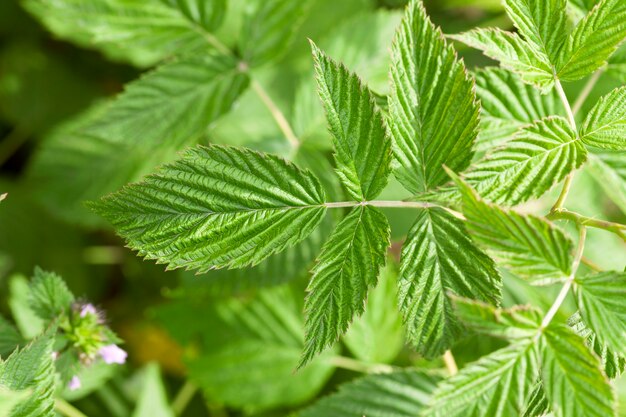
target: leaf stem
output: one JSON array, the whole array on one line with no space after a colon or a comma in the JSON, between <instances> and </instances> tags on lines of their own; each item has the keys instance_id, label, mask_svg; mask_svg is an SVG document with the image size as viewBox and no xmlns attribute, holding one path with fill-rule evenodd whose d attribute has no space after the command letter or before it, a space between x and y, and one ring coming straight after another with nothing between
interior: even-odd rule
<instances>
[{"instance_id":1,"label":"leaf stem","mask_svg":"<svg viewBox=\"0 0 626 417\"><path fill-rule=\"evenodd\" d=\"M576 276L577 271L581 261L585 244L586 234L586 226L580 226L579 231L579 239L571 269L571 273L567 278L562 288L554 302L546 314L541 324L540 330L545 329L550 323L558 311L565 299L569 291Z\"/></svg>"},{"instance_id":2,"label":"leaf stem","mask_svg":"<svg viewBox=\"0 0 626 417\"><path fill-rule=\"evenodd\" d=\"M374 200L370 201L363 201L359 202L355 201L337 202L330 202L324 203L324 206L328 208L340 208L360 206L368 206L388 208L440 208L449 212L460 219L464 219L463 214L444 206L428 202L407 201L399 200Z\"/></svg>"},{"instance_id":3,"label":"leaf stem","mask_svg":"<svg viewBox=\"0 0 626 417\"><path fill-rule=\"evenodd\" d=\"M67 417L87 417L87 416L68 402L62 399L56 399L55 404L55 409L61 414Z\"/></svg>"},{"instance_id":4,"label":"leaf stem","mask_svg":"<svg viewBox=\"0 0 626 417\"><path fill-rule=\"evenodd\" d=\"M598 81L604 70L602 69L595 72L585 85L583 89L577 98L572 108L573 115L576 115L580 110L584 104L587 98L592 91Z\"/></svg>"},{"instance_id":5,"label":"leaf stem","mask_svg":"<svg viewBox=\"0 0 626 417\"><path fill-rule=\"evenodd\" d=\"M581 226L603 229L616 234L621 238L626 241L626 225L612 222L594 219L566 209L560 209L560 210L549 213L546 217L551 220L569 220Z\"/></svg>"},{"instance_id":6,"label":"leaf stem","mask_svg":"<svg viewBox=\"0 0 626 417\"><path fill-rule=\"evenodd\" d=\"M443 355L443 359L450 376L455 376L458 372L458 367L456 363L455 359L451 351L447 350Z\"/></svg>"},{"instance_id":7,"label":"leaf stem","mask_svg":"<svg viewBox=\"0 0 626 417\"><path fill-rule=\"evenodd\" d=\"M271 113L276 123L292 147L297 148L300 143L291 126L284 115L266 91L256 80L252 79L251 82L251 87L256 93Z\"/></svg>"},{"instance_id":8,"label":"leaf stem","mask_svg":"<svg viewBox=\"0 0 626 417\"><path fill-rule=\"evenodd\" d=\"M175 415L181 415L187 406L198 390L197 386L188 380L187 380L178 392L172 402L171 408Z\"/></svg>"},{"instance_id":9,"label":"leaf stem","mask_svg":"<svg viewBox=\"0 0 626 417\"><path fill-rule=\"evenodd\" d=\"M373 364L360 361L352 358L341 356L335 356L329 359L331 364L337 367L353 371L365 373L389 373L393 372L394 368L390 365L384 364Z\"/></svg>"}]
</instances>

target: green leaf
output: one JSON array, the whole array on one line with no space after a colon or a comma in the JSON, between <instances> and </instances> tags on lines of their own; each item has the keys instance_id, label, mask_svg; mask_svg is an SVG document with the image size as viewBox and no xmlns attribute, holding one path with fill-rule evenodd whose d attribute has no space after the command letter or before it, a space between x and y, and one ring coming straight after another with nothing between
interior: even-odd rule
<instances>
[{"instance_id":1,"label":"green leaf","mask_svg":"<svg viewBox=\"0 0 626 417\"><path fill-rule=\"evenodd\" d=\"M555 63L560 48L564 40L567 36L567 21L566 8L567 0L504 0L503 2L506 12L528 43L534 46L550 59L550 62Z\"/></svg>"},{"instance_id":2,"label":"green leaf","mask_svg":"<svg viewBox=\"0 0 626 417\"><path fill-rule=\"evenodd\" d=\"M465 298L454 297L453 301L455 312L462 322L479 333L482 333L497 337L508 339L520 339L533 337L536 334L542 319L540 312L536 309L530 306L516 306L506 309L500 309L488 304Z\"/></svg>"},{"instance_id":3,"label":"green leaf","mask_svg":"<svg viewBox=\"0 0 626 417\"><path fill-rule=\"evenodd\" d=\"M626 357L626 310L623 303L626 298L626 273L622 272L609 271L576 279L575 292L580 313L584 321L597 336L611 348L621 355Z\"/></svg>"},{"instance_id":4,"label":"green leaf","mask_svg":"<svg viewBox=\"0 0 626 417\"><path fill-rule=\"evenodd\" d=\"M407 327L408 337L422 355L431 358L441 354L451 346L459 335L462 328L454 312L450 295L452 294L499 304L501 297L501 278L492 260L473 244L461 221L443 209L433 208L421 210L405 241L401 256L399 291L399 304Z\"/></svg>"},{"instance_id":5,"label":"green leaf","mask_svg":"<svg viewBox=\"0 0 626 417\"><path fill-rule=\"evenodd\" d=\"M389 245L390 231L386 216L376 208L369 206L357 206L340 222L324 246L312 273L312 277L307 290L308 294L305 301L305 346L299 367L303 366L326 348L336 342L347 329L354 317L363 313L366 296L369 288L376 284L379 272L386 260L386 252Z\"/></svg>"},{"instance_id":6,"label":"green leaf","mask_svg":"<svg viewBox=\"0 0 626 417\"><path fill-rule=\"evenodd\" d=\"M513 273L527 279L536 284L546 284L569 276L572 262L570 253L573 248L573 243L563 232L551 223L544 219L533 215L526 215L485 202L464 182L454 176L455 182L461 188L463 212L467 220L466 227L475 242L485 249L493 258L500 262Z\"/></svg>"},{"instance_id":7,"label":"green leaf","mask_svg":"<svg viewBox=\"0 0 626 417\"><path fill-rule=\"evenodd\" d=\"M560 51L556 67L556 75L559 79L567 81L574 81L582 78L592 73L604 65L609 57L613 54L626 37L626 4L621 0L603 0L588 13L586 17L581 20L566 40Z\"/></svg>"},{"instance_id":8,"label":"green leaf","mask_svg":"<svg viewBox=\"0 0 626 417\"><path fill-rule=\"evenodd\" d=\"M568 321L568 325L580 336L585 340L585 344L601 359L602 366L607 376L612 379L619 377L626 369L626 358L620 355L606 345L584 322L579 312L576 312Z\"/></svg>"},{"instance_id":9,"label":"green leaf","mask_svg":"<svg viewBox=\"0 0 626 417\"><path fill-rule=\"evenodd\" d=\"M248 412L280 406L293 406L307 401L314 397L326 382L333 370L328 356L323 355L298 372L293 371L303 348L302 327L302 292L284 286L259 292L254 299L232 299L216 303L217 317L206 313L207 303L203 305L204 317L208 320L218 319L217 323L207 326L202 335L205 347L198 357L187 362L191 380L203 389L208 397L232 407L241 408ZM188 300L183 300L184 305L188 304Z\"/></svg>"},{"instance_id":10,"label":"green leaf","mask_svg":"<svg viewBox=\"0 0 626 417\"><path fill-rule=\"evenodd\" d=\"M396 35L392 48L391 83L391 94L389 98L390 116L388 121L393 143L393 151L395 158L395 175L407 190L415 194L422 193L445 183L447 178L443 168L444 164L454 171L463 171L469 164L473 154L472 148L477 134L478 120L478 105L475 98L473 79L468 75L463 62L458 60L452 46L446 43L440 29L435 27L428 18L421 0L411 0L401 26Z\"/></svg>"},{"instance_id":11,"label":"green leaf","mask_svg":"<svg viewBox=\"0 0 626 417\"><path fill-rule=\"evenodd\" d=\"M150 363L143 368L143 385L140 392L137 406L131 417L174 417L175 415L170 406L167 395L160 373L158 364L154 363Z\"/></svg>"},{"instance_id":12,"label":"green leaf","mask_svg":"<svg viewBox=\"0 0 626 417\"><path fill-rule=\"evenodd\" d=\"M626 83L626 44L622 44L622 46L609 58L608 65L605 70L605 73L615 79L622 83Z\"/></svg>"},{"instance_id":13,"label":"green leaf","mask_svg":"<svg viewBox=\"0 0 626 417\"><path fill-rule=\"evenodd\" d=\"M491 67L475 71L476 89L481 105L481 121L477 147L477 151L486 151L502 144L521 128L530 124L537 120L553 115L565 115L562 105L555 90L543 95L536 89L522 82L521 78L513 72L498 68Z\"/></svg>"},{"instance_id":14,"label":"green leaf","mask_svg":"<svg viewBox=\"0 0 626 417\"><path fill-rule=\"evenodd\" d=\"M545 391L541 382L538 382L533 390L532 394L527 406L524 411L521 417L542 417L550 412L549 404L546 396Z\"/></svg>"},{"instance_id":15,"label":"green leaf","mask_svg":"<svg viewBox=\"0 0 626 417\"><path fill-rule=\"evenodd\" d=\"M22 336L27 339L33 338L40 334L44 329L44 322L32 309L30 303L30 288L28 280L24 277L20 275L14 275L9 280L9 298L8 303L17 327Z\"/></svg>"},{"instance_id":16,"label":"green leaf","mask_svg":"<svg viewBox=\"0 0 626 417\"><path fill-rule=\"evenodd\" d=\"M415 417L422 411L435 387L436 379L420 372L413 370L405 370L387 374L366 376L340 386L337 392L323 398L298 414L298 417L352 417L356 416L379 417Z\"/></svg>"},{"instance_id":17,"label":"green leaf","mask_svg":"<svg viewBox=\"0 0 626 417\"><path fill-rule=\"evenodd\" d=\"M604 191L609 198L620 208L623 213L626 213L626 160L623 156L623 152L600 150L593 150L589 155L589 162L586 167L589 173L593 176L597 183Z\"/></svg>"},{"instance_id":18,"label":"green leaf","mask_svg":"<svg viewBox=\"0 0 626 417\"><path fill-rule=\"evenodd\" d=\"M54 417L54 398L55 382L54 375L55 371L52 359L52 349L53 339L50 332L48 332L33 341L23 349L14 351L6 360L0 363L0 386L16 391L28 389L33 393L13 408L12 413L7 417Z\"/></svg>"},{"instance_id":19,"label":"green leaf","mask_svg":"<svg viewBox=\"0 0 626 417\"><path fill-rule=\"evenodd\" d=\"M277 60L285 53L292 43L295 34L302 22L308 2L287 0L274 0L272 1L261 1L256 8L249 8L239 39L239 49L244 62L254 67L259 66L273 60Z\"/></svg>"},{"instance_id":20,"label":"green leaf","mask_svg":"<svg viewBox=\"0 0 626 417\"><path fill-rule=\"evenodd\" d=\"M550 91L554 84L554 79L551 65L547 56L526 43L519 35L497 29L490 29L479 28L456 35L449 35L450 38L482 51L486 56L500 62L501 67L518 73L523 81L536 87L544 94Z\"/></svg>"},{"instance_id":21,"label":"green leaf","mask_svg":"<svg viewBox=\"0 0 626 417\"><path fill-rule=\"evenodd\" d=\"M402 325L402 320L397 308L397 272L395 267L388 263L382 271L377 286L369 293L364 313L351 324L343 339L347 347L356 358L368 363L389 363L394 360L404 345L404 329Z\"/></svg>"},{"instance_id":22,"label":"green leaf","mask_svg":"<svg viewBox=\"0 0 626 417\"><path fill-rule=\"evenodd\" d=\"M519 130L511 141L507 142L474 164L466 174L466 180L473 185L481 196L488 200L509 205L516 205L533 198L538 198L567 176L572 171L582 165L587 156L587 151L565 119L558 117L548 117Z\"/></svg>"},{"instance_id":23,"label":"green leaf","mask_svg":"<svg viewBox=\"0 0 626 417\"><path fill-rule=\"evenodd\" d=\"M23 342L23 340L21 336L13 324L8 321L4 316L0 315L0 357L5 357L13 351L17 346Z\"/></svg>"},{"instance_id":24,"label":"green leaf","mask_svg":"<svg viewBox=\"0 0 626 417\"><path fill-rule=\"evenodd\" d=\"M69 289L61 277L54 273L44 271L36 266L31 286L29 299L32 310L41 318L45 320L52 320L67 312L70 308L74 300L74 296Z\"/></svg>"},{"instance_id":25,"label":"green leaf","mask_svg":"<svg viewBox=\"0 0 626 417\"><path fill-rule=\"evenodd\" d=\"M390 170L391 156L391 143L386 134L382 113L377 109L371 93L358 77L346 68L327 57L315 44L311 43L315 65L319 94L326 110L327 120L334 139L335 157L337 164L337 173L351 197L357 201L373 200L386 186Z\"/></svg>"},{"instance_id":26,"label":"green leaf","mask_svg":"<svg viewBox=\"0 0 626 417\"><path fill-rule=\"evenodd\" d=\"M540 341L541 348L541 376L544 383L544 388L552 410L556 417L603 417L616 416L614 394L606 376L602 373L599 359L585 345L583 339L566 326L553 324L543 331Z\"/></svg>"},{"instance_id":27,"label":"green leaf","mask_svg":"<svg viewBox=\"0 0 626 417\"><path fill-rule=\"evenodd\" d=\"M217 29L223 21L227 6L227 0L213 0L209 1L203 0L161 0L165 3L171 6L172 8L180 10L183 15L192 22L199 24L201 26L208 31L211 31Z\"/></svg>"},{"instance_id":28,"label":"green leaf","mask_svg":"<svg viewBox=\"0 0 626 417\"><path fill-rule=\"evenodd\" d=\"M606 149L610 149L620 151L626 151L626 87L621 87L601 98L588 114L580 130L581 140L588 145Z\"/></svg>"},{"instance_id":29,"label":"green leaf","mask_svg":"<svg viewBox=\"0 0 626 417\"><path fill-rule=\"evenodd\" d=\"M12 411L15 406L30 396L31 392L28 390L14 390L1 386L0 387L0 416L12 416Z\"/></svg>"},{"instance_id":30,"label":"green leaf","mask_svg":"<svg viewBox=\"0 0 626 417\"><path fill-rule=\"evenodd\" d=\"M495 417L508 417L520 415L529 400L539 369L539 363L535 345L531 339L525 339L483 357L477 361L466 366L459 373L440 383L427 410L423 413L423 417L482 417L486 416Z\"/></svg>"},{"instance_id":31,"label":"green leaf","mask_svg":"<svg viewBox=\"0 0 626 417\"><path fill-rule=\"evenodd\" d=\"M277 157L248 150L219 146L191 148L179 161L165 167L142 182L129 186L91 205L96 211L113 223L116 229L141 256L168 264L170 268L184 267L202 272L221 267L241 267L255 265L267 257L306 238L321 221L325 213L324 194L320 184L314 176Z\"/></svg>"}]
</instances>

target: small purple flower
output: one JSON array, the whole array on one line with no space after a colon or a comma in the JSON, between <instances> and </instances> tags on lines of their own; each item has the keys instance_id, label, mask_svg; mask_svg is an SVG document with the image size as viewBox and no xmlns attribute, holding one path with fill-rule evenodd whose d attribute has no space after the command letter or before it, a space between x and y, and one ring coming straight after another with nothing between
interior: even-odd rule
<instances>
[{"instance_id":1,"label":"small purple flower","mask_svg":"<svg viewBox=\"0 0 626 417\"><path fill-rule=\"evenodd\" d=\"M101 356L105 363L110 364L116 363L121 364L125 363L127 357L127 353L116 345L115 344L112 344L101 347L98 353L101 355Z\"/></svg>"},{"instance_id":2,"label":"small purple flower","mask_svg":"<svg viewBox=\"0 0 626 417\"><path fill-rule=\"evenodd\" d=\"M80 311L80 317L83 318L89 314L97 315L97 311L96 309L92 304L88 303L88 304L83 305Z\"/></svg>"},{"instance_id":3,"label":"small purple flower","mask_svg":"<svg viewBox=\"0 0 626 417\"><path fill-rule=\"evenodd\" d=\"M81 382L78 376L73 376L69 382L68 385L69 390L73 391L78 389L81 388Z\"/></svg>"}]
</instances>

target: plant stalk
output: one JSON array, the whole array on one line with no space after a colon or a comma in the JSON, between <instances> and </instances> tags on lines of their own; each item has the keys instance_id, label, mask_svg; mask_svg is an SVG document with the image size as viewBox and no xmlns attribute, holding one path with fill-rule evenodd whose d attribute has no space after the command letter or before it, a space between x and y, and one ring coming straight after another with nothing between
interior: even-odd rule
<instances>
[{"instance_id":1,"label":"plant stalk","mask_svg":"<svg viewBox=\"0 0 626 417\"><path fill-rule=\"evenodd\" d=\"M197 386L188 380L187 380L178 392L172 402L171 408L175 415L180 416L183 412L198 390Z\"/></svg>"},{"instance_id":2,"label":"plant stalk","mask_svg":"<svg viewBox=\"0 0 626 417\"><path fill-rule=\"evenodd\" d=\"M582 226L597 228L605 230L616 234L621 238L626 241L626 225L612 222L594 219L565 209L561 209L558 211L554 211L548 214L546 217L551 220L568 220Z\"/></svg>"},{"instance_id":3,"label":"plant stalk","mask_svg":"<svg viewBox=\"0 0 626 417\"><path fill-rule=\"evenodd\" d=\"M337 202L330 202L324 203L324 206L328 208L342 208L360 206L368 206L386 208L440 208L446 210L457 218L464 219L463 214L444 206L428 202L406 201L398 200L394 201L384 200L374 200L370 201L363 201L359 202L355 201Z\"/></svg>"},{"instance_id":4,"label":"plant stalk","mask_svg":"<svg viewBox=\"0 0 626 417\"><path fill-rule=\"evenodd\" d=\"M252 88L262 101L272 115L276 123L289 143L294 148L298 148L300 143L291 126L284 115L265 90L256 80L252 79L250 84Z\"/></svg>"},{"instance_id":5,"label":"plant stalk","mask_svg":"<svg viewBox=\"0 0 626 417\"><path fill-rule=\"evenodd\" d=\"M55 409L61 414L67 417L87 417L87 416L68 402L62 399L56 399L55 404Z\"/></svg>"}]
</instances>

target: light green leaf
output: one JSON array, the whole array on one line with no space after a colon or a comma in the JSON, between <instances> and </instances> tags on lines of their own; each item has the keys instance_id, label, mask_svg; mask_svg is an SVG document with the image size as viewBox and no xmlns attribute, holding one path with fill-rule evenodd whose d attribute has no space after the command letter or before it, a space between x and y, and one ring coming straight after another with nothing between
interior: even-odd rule
<instances>
[{"instance_id":1,"label":"light green leaf","mask_svg":"<svg viewBox=\"0 0 626 417\"><path fill-rule=\"evenodd\" d=\"M173 8L181 11L184 16L191 21L198 24L208 31L211 31L217 29L223 21L227 6L227 0L212 0L208 1L204 0L161 0L165 3L169 5Z\"/></svg>"},{"instance_id":2,"label":"light green leaf","mask_svg":"<svg viewBox=\"0 0 626 417\"><path fill-rule=\"evenodd\" d=\"M626 300L626 273L610 271L575 279L577 302L583 320L596 334L603 341L611 348L621 355L626 357L626 308L624 308L624 300Z\"/></svg>"},{"instance_id":3,"label":"light green leaf","mask_svg":"<svg viewBox=\"0 0 626 417\"><path fill-rule=\"evenodd\" d=\"M408 337L422 355L431 358L441 354L451 346L459 335L462 328L453 310L451 294L482 300L495 304L499 304L501 297L501 278L492 260L474 245L464 227L463 222L441 208L421 209L413 226L409 232L402 250L399 289L399 304L407 327Z\"/></svg>"},{"instance_id":4,"label":"light green leaf","mask_svg":"<svg viewBox=\"0 0 626 417\"><path fill-rule=\"evenodd\" d=\"M358 77L342 65L338 64L325 55L313 42L312 47L318 86L318 92L326 110L327 119L334 140L335 154L337 165L337 173L351 197L357 201L373 200L380 193L387 183L391 160L391 143L386 134L382 113L377 109L371 93Z\"/></svg>"},{"instance_id":5,"label":"light green leaf","mask_svg":"<svg viewBox=\"0 0 626 417\"><path fill-rule=\"evenodd\" d=\"M389 263L382 270L377 286L369 292L364 313L351 324L343 339L347 347L356 358L368 363L389 363L394 360L404 345L404 329L402 325L402 320L397 308L397 269Z\"/></svg>"},{"instance_id":6,"label":"light green leaf","mask_svg":"<svg viewBox=\"0 0 626 417\"><path fill-rule=\"evenodd\" d=\"M580 130L581 140L588 145L606 149L610 149L620 151L626 151L626 87L621 87L601 98L588 114Z\"/></svg>"},{"instance_id":7,"label":"light green leaf","mask_svg":"<svg viewBox=\"0 0 626 417\"><path fill-rule=\"evenodd\" d=\"M609 198L620 208L623 213L626 213L626 160L622 152L603 150L593 150L589 155L589 162L586 167L588 171L593 177Z\"/></svg>"},{"instance_id":8,"label":"light green leaf","mask_svg":"<svg viewBox=\"0 0 626 417\"><path fill-rule=\"evenodd\" d=\"M550 412L549 405L542 383L538 382L532 392L531 397L521 417L543 417Z\"/></svg>"},{"instance_id":9,"label":"light green leaf","mask_svg":"<svg viewBox=\"0 0 626 417\"><path fill-rule=\"evenodd\" d=\"M13 324L8 321L4 316L0 315L0 357L5 357L13 351L17 346L23 342L23 340L21 336Z\"/></svg>"},{"instance_id":10,"label":"light green leaf","mask_svg":"<svg viewBox=\"0 0 626 417\"><path fill-rule=\"evenodd\" d=\"M614 394L606 376L602 373L599 359L585 345L583 339L566 326L554 324L543 331L540 341L541 349L541 374L545 391L555 417L608 417L616 415Z\"/></svg>"},{"instance_id":11,"label":"light green leaf","mask_svg":"<svg viewBox=\"0 0 626 417\"><path fill-rule=\"evenodd\" d=\"M30 396L31 392L28 390L14 390L1 386L0 387L0 416L6 417L12 415L12 411L15 406Z\"/></svg>"},{"instance_id":12,"label":"light green leaf","mask_svg":"<svg viewBox=\"0 0 626 417\"><path fill-rule=\"evenodd\" d=\"M520 415L530 398L531 393L539 371L539 362L535 346L532 339L525 339L483 357L477 361L466 366L457 374L442 382L435 392L429 407L423 414L424 417L510 417Z\"/></svg>"},{"instance_id":13,"label":"light green leaf","mask_svg":"<svg viewBox=\"0 0 626 417\"><path fill-rule=\"evenodd\" d=\"M477 151L486 151L502 144L521 128L543 118L554 115L565 115L562 105L555 90L543 95L536 89L524 83L517 74L500 68L491 67L475 71L476 89L481 105L481 121L477 147Z\"/></svg>"},{"instance_id":14,"label":"light green leaf","mask_svg":"<svg viewBox=\"0 0 626 417\"><path fill-rule=\"evenodd\" d=\"M533 337L536 334L542 319L540 312L536 309L530 306L516 306L506 309L500 309L488 304L465 298L453 297L453 303L455 312L462 322L477 332L508 339L520 339Z\"/></svg>"},{"instance_id":15,"label":"light green leaf","mask_svg":"<svg viewBox=\"0 0 626 417\"><path fill-rule=\"evenodd\" d=\"M357 416L378 417L415 417L422 411L435 387L436 379L431 376L412 370L404 370L388 374L366 376L340 386L338 392L323 398L313 405L298 413L298 417L353 417Z\"/></svg>"},{"instance_id":16,"label":"light green leaf","mask_svg":"<svg viewBox=\"0 0 626 417\"><path fill-rule=\"evenodd\" d=\"M158 364L154 363L150 363L144 367L143 371L144 375L143 379L143 383L136 408L131 417L174 417L175 415L170 406L160 373Z\"/></svg>"},{"instance_id":17,"label":"light green leaf","mask_svg":"<svg viewBox=\"0 0 626 417\"><path fill-rule=\"evenodd\" d=\"M532 44L539 50L549 58L552 63L556 62L558 52L564 40L567 36L567 23L566 6L567 0L505 0L503 1L506 12L527 42Z\"/></svg>"},{"instance_id":18,"label":"light green leaf","mask_svg":"<svg viewBox=\"0 0 626 417\"><path fill-rule=\"evenodd\" d=\"M318 393L333 371L329 356L323 355L313 361L304 369L294 372L303 347L302 328L302 292L283 287L263 290L252 300L234 299L217 303L219 323L207 328L215 335L205 335L205 350L199 357L188 362L191 380L203 389L208 398L215 399L229 406L243 409L248 412L280 406L293 406L308 401Z\"/></svg>"},{"instance_id":19,"label":"light green leaf","mask_svg":"<svg viewBox=\"0 0 626 417\"><path fill-rule=\"evenodd\" d=\"M567 277L570 273L572 261L570 253L573 248L573 243L563 232L551 223L544 219L533 215L525 215L512 210L505 209L484 201L465 183L456 177L455 182L461 188L463 212L467 220L466 227L475 242L485 249L491 256L512 272L537 284L545 284Z\"/></svg>"},{"instance_id":20,"label":"light green leaf","mask_svg":"<svg viewBox=\"0 0 626 417\"><path fill-rule=\"evenodd\" d=\"M548 117L521 129L515 134L514 138L475 163L466 174L466 180L473 185L481 196L488 200L509 205L516 205L533 198L538 198L567 176L572 171L582 165L587 156L587 151L565 119L558 117Z\"/></svg>"},{"instance_id":21,"label":"light green leaf","mask_svg":"<svg viewBox=\"0 0 626 417\"><path fill-rule=\"evenodd\" d=\"M588 13L586 17L581 20L566 40L560 51L556 67L556 75L559 79L567 81L574 81L582 78L592 73L604 65L609 58L626 38L626 3L622 0L603 0Z\"/></svg>"},{"instance_id":22,"label":"light green leaf","mask_svg":"<svg viewBox=\"0 0 626 417\"><path fill-rule=\"evenodd\" d=\"M96 211L113 223L117 230L141 256L167 264L171 268L184 267L202 272L221 267L240 267L254 265L271 255L306 238L321 221L325 213L324 194L320 184L314 176L277 157L232 147L213 146L190 149L180 161L165 167L142 182L129 186L91 205Z\"/></svg>"},{"instance_id":23,"label":"light green leaf","mask_svg":"<svg viewBox=\"0 0 626 417\"><path fill-rule=\"evenodd\" d=\"M17 327L22 336L27 339L33 338L40 334L44 329L44 322L32 309L30 303L30 288L28 280L23 275L14 275L9 280L9 298L8 303Z\"/></svg>"},{"instance_id":24,"label":"light green leaf","mask_svg":"<svg viewBox=\"0 0 626 417\"><path fill-rule=\"evenodd\" d=\"M307 2L303 1L281 0L259 1L257 8L249 8L239 40L239 49L244 62L252 66L259 66L273 60L279 59L289 48L302 21L307 7Z\"/></svg>"},{"instance_id":25,"label":"light green leaf","mask_svg":"<svg viewBox=\"0 0 626 417\"><path fill-rule=\"evenodd\" d=\"M554 79L551 65L547 56L538 51L532 46L523 41L519 35L497 29L490 29L479 28L456 35L449 35L450 38L482 51L486 56L500 62L501 67L518 73L523 81L536 87L544 94L550 91L554 84Z\"/></svg>"},{"instance_id":26,"label":"light green leaf","mask_svg":"<svg viewBox=\"0 0 626 417\"><path fill-rule=\"evenodd\" d=\"M401 26L396 35L392 48L391 83L391 94L389 98L390 116L388 121L393 143L393 151L395 158L395 175L407 190L415 194L422 193L445 183L447 178L443 168L444 164L454 171L461 171L469 165L473 154L472 148L477 134L478 120L478 105L475 98L474 84L463 63L457 59L454 49L446 43L440 29L431 24L421 0L411 0Z\"/></svg>"},{"instance_id":27,"label":"light green leaf","mask_svg":"<svg viewBox=\"0 0 626 417\"><path fill-rule=\"evenodd\" d=\"M54 273L44 271L36 266L33 279L31 283L31 288L29 296L30 306L35 313L41 318L45 320L53 320L69 310L74 300L74 296L70 291L61 277Z\"/></svg>"},{"instance_id":28,"label":"light green leaf","mask_svg":"<svg viewBox=\"0 0 626 417\"><path fill-rule=\"evenodd\" d=\"M386 260L386 252L390 242L390 230L386 217L376 208L369 206L359 206L354 208L338 225L324 246L312 273L312 277L307 290L308 294L305 301L305 346L299 367L303 366L326 348L336 342L347 329L354 317L362 314L368 290L376 284L379 272Z\"/></svg>"}]
</instances>

